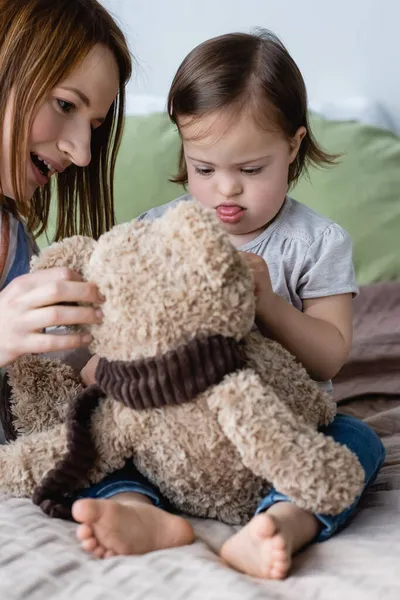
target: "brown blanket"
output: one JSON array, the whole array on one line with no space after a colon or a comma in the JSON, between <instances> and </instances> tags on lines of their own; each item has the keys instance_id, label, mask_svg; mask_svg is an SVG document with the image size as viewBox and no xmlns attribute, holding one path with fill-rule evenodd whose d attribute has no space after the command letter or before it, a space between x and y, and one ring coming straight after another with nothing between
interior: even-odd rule
<instances>
[{"instance_id":1,"label":"brown blanket","mask_svg":"<svg viewBox=\"0 0 400 600\"><path fill-rule=\"evenodd\" d=\"M400 281L376 284L361 288L360 295L354 302L354 332L353 347L348 361L334 381L335 398L338 402L350 398L365 395L375 394L382 395L400 395Z\"/></svg>"}]
</instances>

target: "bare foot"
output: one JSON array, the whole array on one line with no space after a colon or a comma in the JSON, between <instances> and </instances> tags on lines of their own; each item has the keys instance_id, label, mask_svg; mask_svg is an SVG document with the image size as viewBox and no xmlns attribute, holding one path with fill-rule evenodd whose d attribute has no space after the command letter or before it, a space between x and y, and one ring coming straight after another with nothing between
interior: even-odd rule
<instances>
[{"instance_id":1,"label":"bare foot","mask_svg":"<svg viewBox=\"0 0 400 600\"><path fill-rule=\"evenodd\" d=\"M236 569L251 576L269 579L284 579L289 571L293 554L305 545L313 540L318 533L319 523L313 515L288 502L279 502L271 507L267 512L257 515L240 531L225 542L221 550L221 557L230 565Z\"/></svg>"},{"instance_id":2,"label":"bare foot","mask_svg":"<svg viewBox=\"0 0 400 600\"><path fill-rule=\"evenodd\" d=\"M75 502L72 508L73 517L79 524L76 534L81 543L82 548L97 558L106 558L117 555L138 555L157 550L189 544L193 542L194 534L191 525L181 517L173 515L153 505L147 498L135 493L125 493L106 500L83 499Z\"/></svg>"}]
</instances>

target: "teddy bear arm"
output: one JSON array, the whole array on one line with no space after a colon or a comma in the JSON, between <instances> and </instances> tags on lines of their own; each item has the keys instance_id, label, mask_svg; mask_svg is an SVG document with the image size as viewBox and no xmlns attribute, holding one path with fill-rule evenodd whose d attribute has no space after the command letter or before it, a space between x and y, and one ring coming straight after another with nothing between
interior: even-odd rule
<instances>
[{"instance_id":1,"label":"teddy bear arm","mask_svg":"<svg viewBox=\"0 0 400 600\"><path fill-rule=\"evenodd\" d=\"M228 378L209 399L209 407L217 413L218 422L225 434L238 451L245 466L255 474L270 482L275 489L289 497L304 509L327 514L337 514L352 504L362 487L364 480L364 473L355 455L346 448L306 424L302 418L295 415L280 400L271 388L263 386L258 376L250 370Z\"/></svg>"}]
</instances>

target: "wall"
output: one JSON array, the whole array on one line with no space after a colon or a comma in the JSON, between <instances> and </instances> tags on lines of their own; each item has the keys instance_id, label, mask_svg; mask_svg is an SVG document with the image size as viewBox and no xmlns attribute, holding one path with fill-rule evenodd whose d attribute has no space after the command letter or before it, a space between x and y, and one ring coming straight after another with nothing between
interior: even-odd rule
<instances>
[{"instance_id":1,"label":"wall","mask_svg":"<svg viewBox=\"0 0 400 600\"><path fill-rule=\"evenodd\" d=\"M139 64L139 68L129 88L132 92L150 94L165 95L176 68L189 50L198 43L212 36L231 31L247 31L255 25L270 28L281 37L302 71L311 101L318 104L361 96L382 104L390 112L400 132L400 53L398 47L398 32L400 20L400 3L396 0L341 0L327 2L322 0L161 0L102 0L104 5L118 18L128 36L130 47Z\"/></svg>"}]
</instances>

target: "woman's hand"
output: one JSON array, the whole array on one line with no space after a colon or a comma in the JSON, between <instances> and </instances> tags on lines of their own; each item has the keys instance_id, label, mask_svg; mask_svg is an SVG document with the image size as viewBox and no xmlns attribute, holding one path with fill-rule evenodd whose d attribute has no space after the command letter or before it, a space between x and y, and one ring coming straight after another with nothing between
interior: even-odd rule
<instances>
[{"instance_id":1,"label":"woman's hand","mask_svg":"<svg viewBox=\"0 0 400 600\"><path fill-rule=\"evenodd\" d=\"M98 355L94 355L90 359L85 366L81 371L80 376L83 382L87 386L89 386L96 383L95 374L96 369L100 359Z\"/></svg>"},{"instance_id":2,"label":"woman's hand","mask_svg":"<svg viewBox=\"0 0 400 600\"><path fill-rule=\"evenodd\" d=\"M67 268L61 267L32 273L16 278L0 293L0 366L4 366L12 362L22 355L30 353L44 353L75 348L89 345L92 337L88 334L75 332L67 335L55 335L42 333L45 328L53 326L66 326L76 324L92 324L102 322L102 312L99 306L104 300L99 293L97 288L93 283L84 282L79 274ZM67 305L63 303L81 303L88 303L96 306L82 306Z\"/></svg>"}]
</instances>

